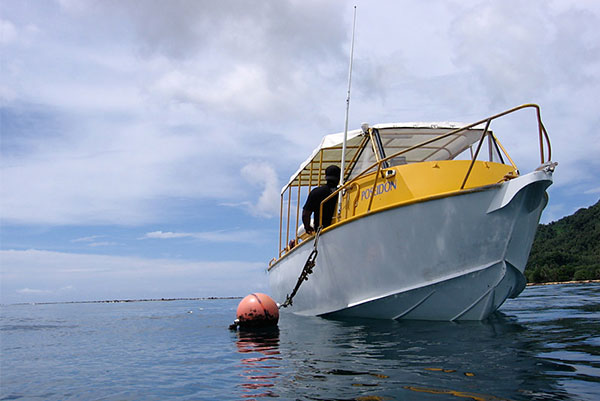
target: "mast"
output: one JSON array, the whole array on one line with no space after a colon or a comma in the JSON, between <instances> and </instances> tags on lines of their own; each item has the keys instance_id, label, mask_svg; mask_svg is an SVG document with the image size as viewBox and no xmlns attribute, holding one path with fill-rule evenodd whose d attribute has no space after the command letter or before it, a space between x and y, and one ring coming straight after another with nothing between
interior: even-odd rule
<instances>
[{"instance_id":1,"label":"mast","mask_svg":"<svg viewBox=\"0 0 600 401\"><path fill-rule=\"evenodd\" d=\"M341 159L341 168L340 181L339 185L342 186L344 183L345 163L347 140L348 127L349 113L349 109L351 89L351 83L353 62L353 58L355 37L356 15L356 6L354 6L354 11L353 24L351 46L349 67L348 84L347 96L346 101L345 124L343 141ZM340 191L338 199L338 214L340 210L341 212L342 194Z\"/></svg>"}]
</instances>

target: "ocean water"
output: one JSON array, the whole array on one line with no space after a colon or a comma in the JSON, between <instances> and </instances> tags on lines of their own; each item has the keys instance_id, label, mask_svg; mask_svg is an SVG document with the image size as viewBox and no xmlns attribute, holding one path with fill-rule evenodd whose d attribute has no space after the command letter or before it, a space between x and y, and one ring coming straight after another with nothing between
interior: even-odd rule
<instances>
[{"instance_id":1,"label":"ocean water","mask_svg":"<svg viewBox=\"0 0 600 401\"><path fill-rule=\"evenodd\" d=\"M600 400L600 284L529 286L518 299L508 301L489 321L468 323L360 320L332 320L282 314L278 329L259 332L235 332L228 330L239 300L216 300L30 305L1 306L1 329L0 400L238 400L276 397L283 400Z\"/></svg>"}]
</instances>

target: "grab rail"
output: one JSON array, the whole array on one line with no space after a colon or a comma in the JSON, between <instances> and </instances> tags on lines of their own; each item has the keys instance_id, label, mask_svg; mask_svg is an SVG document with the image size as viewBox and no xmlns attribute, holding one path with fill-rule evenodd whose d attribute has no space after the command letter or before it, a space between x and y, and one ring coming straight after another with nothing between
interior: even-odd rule
<instances>
[{"instance_id":1,"label":"grab rail","mask_svg":"<svg viewBox=\"0 0 600 401\"><path fill-rule=\"evenodd\" d=\"M368 174L371 170L377 166L377 170L372 190L375 191L378 180L383 164L389 160L418 148L422 147L456 134L468 130L484 123L486 124L480 140L478 146L477 150L473 157L460 189L463 190L482 146L483 140L488 133L491 122L496 119L523 109L530 108L535 108L538 126L540 150L540 159L542 164L551 160L551 149L550 140L544 125L541 120L541 113L539 105L533 104L524 104L505 111L460 128L455 129L447 133L431 139L422 142L388 156L372 164L351 180L342 185L321 203L323 204L360 178ZM512 166L516 169L516 166L502 145L498 142L502 150L509 160ZM544 154L544 139L548 152L548 157L545 161ZM374 197L370 197L367 213L370 212Z\"/></svg>"},{"instance_id":2,"label":"grab rail","mask_svg":"<svg viewBox=\"0 0 600 401\"><path fill-rule=\"evenodd\" d=\"M549 137L545 127L541 120L541 111L538 105L529 103L521 105L457 129L452 130L447 133L412 146L406 149L402 150L375 162L369 166L352 179L346 182L320 203L320 220L317 227L322 225L323 206L326 202L334 197L339 196L340 191L345 191L349 194L349 188L355 185L359 187L357 183L358 179L370 173L376 167L376 172L372 190L374 194L377 186L380 174L385 168L385 163L394 158L418 148L423 147L435 142L468 130L485 123L485 127L478 144L476 152L472 157L471 162L463 180L460 190L463 190L472 171L474 164L478 157L485 137L491 135L494 143L499 146L517 172L518 173L517 167L502 145L489 130L491 122L499 118L523 109L531 108L535 109L538 127L539 144L540 158L541 164L551 161L551 146ZM285 247L281 248L283 215L280 215L280 221L279 258L285 251ZM369 202L367 209L367 213L371 212L372 203L375 196L371 196ZM337 224L342 220L341 212L339 209L335 216ZM319 183L323 160L321 159L319 165ZM290 199L288 197L288 236L289 234L289 203ZM280 211L283 213L283 193L282 195ZM545 157L545 146L547 149L547 160ZM286 236L286 245L289 238L290 237ZM300 182L297 189L300 190ZM295 223L298 224L298 216Z\"/></svg>"}]
</instances>

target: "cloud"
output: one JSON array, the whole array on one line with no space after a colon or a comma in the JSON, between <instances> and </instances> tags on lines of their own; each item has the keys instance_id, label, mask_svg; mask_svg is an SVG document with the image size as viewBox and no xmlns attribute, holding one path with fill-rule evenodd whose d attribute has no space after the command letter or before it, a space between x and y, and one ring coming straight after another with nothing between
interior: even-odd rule
<instances>
[{"instance_id":1,"label":"cloud","mask_svg":"<svg viewBox=\"0 0 600 401\"><path fill-rule=\"evenodd\" d=\"M15 291L16 293L21 294L48 294L52 293L52 291L46 290L34 289L26 288L22 288L24 289L19 289Z\"/></svg>"},{"instance_id":2,"label":"cloud","mask_svg":"<svg viewBox=\"0 0 600 401\"><path fill-rule=\"evenodd\" d=\"M245 243L254 244L262 242L261 238L265 238L259 231L251 230L239 230L235 231L221 230L220 231L204 232L169 232L157 231L146 233L141 239L170 239L189 238L209 242L232 243Z\"/></svg>"},{"instance_id":3,"label":"cloud","mask_svg":"<svg viewBox=\"0 0 600 401\"><path fill-rule=\"evenodd\" d=\"M597 188L592 188L583 192L586 194L600 194L600 187L595 187Z\"/></svg>"},{"instance_id":4,"label":"cloud","mask_svg":"<svg viewBox=\"0 0 600 401\"><path fill-rule=\"evenodd\" d=\"M83 237L71 240L71 242L75 243L82 242L93 242L97 239L99 238L106 237L103 235L95 235L91 236Z\"/></svg>"},{"instance_id":5,"label":"cloud","mask_svg":"<svg viewBox=\"0 0 600 401\"><path fill-rule=\"evenodd\" d=\"M500 2L477 2L470 6L454 22L451 29L455 51L454 62L461 70L470 71L479 80L478 84L484 88L489 102L497 107L508 104L529 102L533 99L545 98L558 88L564 86L573 90L587 84L590 77L597 81L597 75L592 72L600 59L598 40L600 36L596 28L600 20L600 16L589 11L573 8L558 10L553 7L540 7L544 2L534 1L526 3L512 0Z\"/></svg>"},{"instance_id":6,"label":"cloud","mask_svg":"<svg viewBox=\"0 0 600 401\"><path fill-rule=\"evenodd\" d=\"M24 288L15 290L16 294L27 296L35 296L33 297L41 296L56 295L73 289L73 286L67 284L67 286L55 289L54 290L40 289Z\"/></svg>"},{"instance_id":7,"label":"cloud","mask_svg":"<svg viewBox=\"0 0 600 401\"><path fill-rule=\"evenodd\" d=\"M17 31L13 23L9 21L0 18L0 45L8 44L15 41L17 38Z\"/></svg>"},{"instance_id":8,"label":"cloud","mask_svg":"<svg viewBox=\"0 0 600 401\"><path fill-rule=\"evenodd\" d=\"M24 250L0 250L0 258L2 262L1 281L1 303L79 300L87 300L207 296L241 296L253 291L266 291L265 267L264 263L231 261L210 262L206 261L191 261L163 258L157 259L86 254L76 254L36 250Z\"/></svg>"},{"instance_id":9,"label":"cloud","mask_svg":"<svg viewBox=\"0 0 600 401\"><path fill-rule=\"evenodd\" d=\"M340 18L341 5L334 3L288 1L269 3L249 3L237 1L203 2L183 0L175 0L168 4L158 1L148 1L143 8L134 1L125 0L117 4L104 2L82 1L75 6L68 2L61 4L73 20L93 23L92 17L124 34L124 38L140 58L135 73L150 97L176 104L180 102L189 103L201 110L224 115L235 113L236 119L264 116L271 118L297 113L299 106L296 100L308 97L317 99L311 85L307 85L309 78L318 75L330 80L332 71L343 82L346 56L338 44L349 36L344 18ZM129 28L123 32L123 26Z\"/></svg>"},{"instance_id":10,"label":"cloud","mask_svg":"<svg viewBox=\"0 0 600 401\"><path fill-rule=\"evenodd\" d=\"M275 170L292 173L324 134L343 130L352 8L340 2L294 1L251 3L240 1L147 1L142 8L135 0L109 2L60 0L32 8L24 2L9 3L0 22L7 56L1 88L2 140L0 167L2 220L14 224L82 225L91 224L140 225L168 221L176 212L173 201L237 205L254 217L270 217L279 213L279 187ZM350 124L423 120L475 120L520 103L533 101L541 103L563 177L590 183L596 178L598 144L594 137L597 118L593 104L600 88L599 11L595 2L435 2L407 7L391 2L359 4ZM508 151L535 168L538 159L517 131L509 132ZM430 23L421 24L424 14Z\"/></svg>"},{"instance_id":11,"label":"cloud","mask_svg":"<svg viewBox=\"0 0 600 401\"><path fill-rule=\"evenodd\" d=\"M89 247L97 247L114 246L119 245L119 244L115 242L106 241L103 241L99 242L93 242L88 244Z\"/></svg>"},{"instance_id":12,"label":"cloud","mask_svg":"<svg viewBox=\"0 0 600 401\"><path fill-rule=\"evenodd\" d=\"M131 1L115 3L61 1L58 9L53 4L31 11L26 20L36 21L40 33L14 53L2 92L10 94L2 108L3 140L0 174L2 181L2 219L14 224L105 224L136 225L167 220L171 209L164 206L174 199L219 201L223 203L244 202L255 193L240 191L239 171L253 158L267 155L275 165L286 161L297 141L289 124L303 114L328 115L320 110L326 99L307 84L309 78L331 68L342 54L336 43L348 36L340 23L330 23L339 6L291 2L250 5L242 2L206 3L179 1L169 4L149 2L143 8ZM260 193L256 216L272 214L268 191ZM14 22L5 25L18 31L28 24L15 12ZM55 29L58 25L73 27L68 30ZM275 153L270 151L275 145L281 149ZM257 125L257 119L271 122ZM270 190L272 180L264 182Z\"/></svg>"},{"instance_id":13,"label":"cloud","mask_svg":"<svg viewBox=\"0 0 600 401\"><path fill-rule=\"evenodd\" d=\"M97 241L97 239L105 237L105 235L95 235L91 236L83 237L71 240L72 243L85 243L87 246L92 247L97 247L112 246L119 245L118 243L110 241Z\"/></svg>"},{"instance_id":14,"label":"cloud","mask_svg":"<svg viewBox=\"0 0 600 401\"><path fill-rule=\"evenodd\" d=\"M178 233L168 232L156 231L154 232L150 232L145 234L145 235L142 239L146 238L155 239L168 239L179 238L194 237L194 233Z\"/></svg>"},{"instance_id":15,"label":"cloud","mask_svg":"<svg viewBox=\"0 0 600 401\"><path fill-rule=\"evenodd\" d=\"M249 203L246 205L251 213L258 216L269 217L278 215L280 207L280 187L275 170L270 164L262 162L260 163L251 163L243 167L241 171L242 177L251 184L263 188L260 196L256 203Z\"/></svg>"},{"instance_id":16,"label":"cloud","mask_svg":"<svg viewBox=\"0 0 600 401\"><path fill-rule=\"evenodd\" d=\"M185 71L178 69L172 70L159 77L152 88L157 96L174 100L178 102L194 104L197 108L218 110L222 113L246 112L250 115L267 117L276 106L280 97L270 89L267 80L267 72L258 65L239 65L220 72L212 71L201 76L197 72ZM205 76L214 76L210 81L206 80Z\"/></svg>"},{"instance_id":17,"label":"cloud","mask_svg":"<svg viewBox=\"0 0 600 401\"><path fill-rule=\"evenodd\" d=\"M536 5L520 7L518 13L513 12L516 5L513 0L500 3L481 3L457 19L454 29L457 53L454 60L457 65L464 65L477 76L481 84L488 88L488 93L492 95L490 102L497 104L503 104L516 97L526 97L546 88L543 84L546 80L546 67L544 50L548 47L549 30L547 13Z\"/></svg>"},{"instance_id":18,"label":"cloud","mask_svg":"<svg viewBox=\"0 0 600 401\"><path fill-rule=\"evenodd\" d=\"M160 199L178 198L205 198L212 199L227 198L241 194L234 185L235 177L228 175L227 169L220 169L212 163L209 155L212 149L224 148L215 143L221 141L217 138L204 138L202 134L191 130L171 135L163 133L151 126L100 123L90 131L79 133L70 131L38 140L46 146L34 147L17 140L24 149L18 153L6 152L0 164L0 174L3 183L2 210L4 218L15 222L28 223L34 222L50 224L88 224L92 223L135 224L151 221L165 211L160 209ZM210 186L213 191L202 191Z\"/></svg>"}]
</instances>

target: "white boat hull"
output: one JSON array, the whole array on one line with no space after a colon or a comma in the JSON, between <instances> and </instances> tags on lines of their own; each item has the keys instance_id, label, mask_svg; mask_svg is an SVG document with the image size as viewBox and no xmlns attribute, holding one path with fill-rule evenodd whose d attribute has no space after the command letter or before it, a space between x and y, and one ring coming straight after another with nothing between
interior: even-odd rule
<instances>
[{"instance_id":1,"label":"white boat hull","mask_svg":"<svg viewBox=\"0 0 600 401\"><path fill-rule=\"evenodd\" d=\"M376 212L323 233L320 238L315 270L301 286L288 310L303 315L324 315L395 319L452 320L482 320L498 309L508 297L515 297L524 289L526 282L523 274L540 216L547 202L546 189L552 182L551 172L536 171L504 183L479 190ZM312 249L312 241L300 245L269 269L269 282L274 299L281 304L293 288Z\"/></svg>"}]
</instances>

